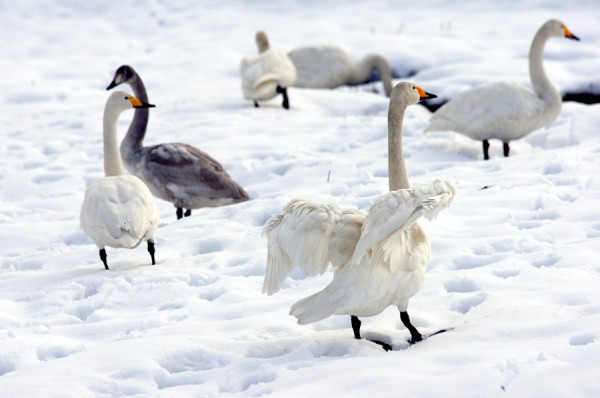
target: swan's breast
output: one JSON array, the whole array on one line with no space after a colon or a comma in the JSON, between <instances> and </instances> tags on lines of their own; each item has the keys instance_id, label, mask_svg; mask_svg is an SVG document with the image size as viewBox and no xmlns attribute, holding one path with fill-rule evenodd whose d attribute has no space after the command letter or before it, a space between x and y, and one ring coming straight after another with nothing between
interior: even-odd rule
<instances>
[{"instance_id":1,"label":"swan's breast","mask_svg":"<svg viewBox=\"0 0 600 398\"><path fill-rule=\"evenodd\" d=\"M533 91L519 84L510 82L494 82L465 91L460 94L436 111L433 115L426 131L456 131L478 140L497 138L503 140L511 140L520 138L544 126L555 118L560 110L560 103L545 101L538 97Z\"/></svg>"}]
</instances>

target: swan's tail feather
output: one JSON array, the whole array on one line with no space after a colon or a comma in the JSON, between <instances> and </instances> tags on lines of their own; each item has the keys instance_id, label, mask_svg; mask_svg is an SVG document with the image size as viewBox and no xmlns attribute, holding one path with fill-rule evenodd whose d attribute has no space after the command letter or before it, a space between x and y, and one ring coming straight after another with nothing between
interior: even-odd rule
<instances>
[{"instance_id":1,"label":"swan's tail feather","mask_svg":"<svg viewBox=\"0 0 600 398\"><path fill-rule=\"evenodd\" d=\"M332 304L329 295L327 294L327 290L323 290L297 302L291 307L290 314L296 317L299 324L307 324L316 322L326 318L334 314L336 306Z\"/></svg>"}]
</instances>

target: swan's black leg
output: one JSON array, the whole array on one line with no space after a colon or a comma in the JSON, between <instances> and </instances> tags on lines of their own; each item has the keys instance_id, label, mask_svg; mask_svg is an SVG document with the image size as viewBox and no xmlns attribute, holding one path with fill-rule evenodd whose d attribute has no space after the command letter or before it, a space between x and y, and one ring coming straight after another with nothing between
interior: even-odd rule
<instances>
[{"instance_id":1,"label":"swan's black leg","mask_svg":"<svg viewBox=\"0 0 600 398\"><path fill-rule=\"evenodd\" d=\"M153 241L149 240L148 239L147 244L148 252L150 253L152 261L152 265L155 265L155 246Z\"/></svg>"},{"instance_id":2,"label":"swan's black leg","mask_svg":"<svg viewBox=\"0 0 600 398\"><path fill-rule=\"evenodd\" d=\"M184 214L185 217L191 216L191 209L187 209Z\"/></svg>"},{"instance_id":3,"label":"swan's black leg","mask_svg":"<svg viewBox=\"0 0 600 398\"><path fill-rule=\"evenodd\" d=\"M282 94L283 98L282 106L286 109L289 109L289 99L287 93L287 88L282 88L281 86L277 86L276 90L278 94L279 93Z\"/></svg>"},{"instance_id":4,"label":"swan's black leg","mask_svg":"<svg viewBox=\"0 0 600 398\"><path fill-rule=\"evenodd\" d=\"M484 160L489 160L489 149L490 145L488 140L483 140L483 150Z\"/></svg>"},{"instance_id":5,"label":"swan's black leg","mask_svg":"<svg viewBox=\"0 0 600 398\"><path fill-rule=\"evenodd\" d=\"M360 339L362 338L360 332L361 322L358 317L357 317L353 315L351 317L351 323L354 334L355 339ZM386 352L392 350L392 346L379 340L368 340L381 346Z\"/></svg>"},{"instance_id":6,"label":"swan's black leg","mask_svg":"<svg viewBox=\"0 0 600 398\"><path fill-rule=\"evenodd\" d=\"M355 338L356 339L361 339L360 331L361 323L361 322L358 317L357 317L353 315L351 317L351 323Z\"/></svg>"},{"instance_id":7,"label":"swan's black leg","mask_svg":"<svg viewBox=\"0 0 600 398\"><path fill-rule=\"evenodd\" d=\"M400 318L402 322L409 331L411 335L411 339L409 342L410 344L414 344L418 342L422 341L423 337L422 336L418 331L412 324L409 317L408 313L406 311L404 312L400 312Z\"/></svg>"},{"instance_id":8,"label":"swan's black leg","mask_svg":"<svg viewBox=\"0 0 600 398\"><path fill-rule=\"evenodd\" d=\"M176 208L176 213L177 219L181 219L183 216L183 209L179 207Z\"/></svg>"},{"instance_id":9,"label":"swan's black leg","mask_svg":"<svg viewBox=\"0 0 600 398\"><path fill-rule=\"evenodd\" d=\"M508 157L509 155L510 149L509 144L508 142L504 142L503 145L503 152L505 157Z\"/></svg>"},{"instance_id":10,"label":"swan's black leg","mask_svg":"<svg viewBox=\"0 0 600 398\"><path fill-rule=\"evenodd\" d=\"M106 270L109 270L109 268L107 264L107 256L106 252L104 248L103 248L99 250L100 259L101 259L104 265Z\"/></svg>"},{"instance_id":11,"label":"swan's black leg","mask_svg":"<svg viewBox=\"0 0 600 398\"><path fill-rule=\"evenodd\" d=\"M254 102L254 106L255 108L259 108L259 105L257 101L255 99Z\"/></svg>"}]
</instances>

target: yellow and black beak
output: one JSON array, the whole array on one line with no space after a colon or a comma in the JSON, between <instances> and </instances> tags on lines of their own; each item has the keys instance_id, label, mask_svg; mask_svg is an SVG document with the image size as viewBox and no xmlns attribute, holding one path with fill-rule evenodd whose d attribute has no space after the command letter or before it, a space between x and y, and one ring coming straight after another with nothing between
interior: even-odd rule
<instances>
[{"instance_id":1,"label":"yellow and black beak","mask_svg":"<svg viewBox=\"0 0 600 398\"><path fill-rule=\"evenodd\" d=\"M155 107L155 105L146 103L133 96L129 96L128 98L134 108L148 108Z\"/></svg>"},{"instance_id":2,"label":"yellow and black beak","mask_svg":"<svg viewBox=\"0 0 600 398\"><path fill-rule=\"evenodd\" d=\"M563 25L564 35L567 38L579 41L581 40L571 32L567 27Z\"/></svg>"},{"instance_id":3,"label":"yellow and black beak","mask_svg":"<svg viewBox=\"0 0 600 398\"><path fill-rule=\"evenodd\" d=\"M420 101L424 100L429 99L437 98L437 95L426 92L420 87L416 86L417 90L420 96Z\"/></svg>"}]
</instances>

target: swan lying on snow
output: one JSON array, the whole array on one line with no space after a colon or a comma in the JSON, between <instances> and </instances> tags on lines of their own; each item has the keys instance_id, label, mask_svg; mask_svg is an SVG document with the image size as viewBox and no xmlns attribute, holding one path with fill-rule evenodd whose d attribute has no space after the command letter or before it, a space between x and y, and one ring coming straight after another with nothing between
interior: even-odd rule
<instances>
[{"instance_id":1,"label":"swan lying on snow","mask_svg":"<svg viewBox=\"0 0 600 398\"><path fill-rule=\"evenodd\" d=\"M127 170L145 182L156 197L173 203L176 208L177 219L191 215L191 209L222 206L249 200L249 196L243 188L234 181L219 162L206 153L190 145L182 143L167 143L144 147L143 142L147 127L149 115L148 109L139 108L135 112L134 117L120 148L122 157ZM123 83L129 84L137 97L146 102L148 98L145 87L140 77L131 66L123 65L117 69L113 81L108 85L107 90Z\"/></svg>"},{"instance_id":2,"label":"swan lying on snow","mask_svg":"<svg viewBox=\"0 0 600 398\"><path fill-rule=\"evenodd\" d=\"M402 125L405 108L423 99L436 97L411 83L401 82L392 90L388 114L388 142L389 192L377 198L367 214L354 210L342 210L335 205L318 203L300 199L292 200L281 213L272 217L266 222L263 232L268 240L268 254L263 293L272 294L280 289L284 280L294 268L298 267L311 276L323 273L330 261L335 268L334 277L331 283L321 291L294 304L290 312L302 324L315 322L335 314L351 315L355 338L360 339L360 316L375 316L391 305L397 306L402 321L411 333L411 344L420 341L423 337L411 323L407 311L409 299L419 291L423 283L430 252L430 244L425 232L416 221L422 216L431 219L452 202L455 190L450 182L439 179L410 189L405 167L402 144ZM387 350L389 345L375 340Z\"/></svg>"},{"instance_id":3,"label":"swan lying on snow","mask_svg":"<svg viewBox=\"0 0 600 398\"><path fill-rule=\"evenodd\" d=\"M122 91L117 91L108 98L104 112L104 130L103 128L105 178L95 182L87 188L80 213L80 224L85 233L94 240L99 249L100 257L106 269L109 270L105 246L116 248L136 248L143 240L147 240L147 246L154 265L155 259L154 235L159 223L159 210L149 189L139 178L129 175L124 175L123 165L118 151L117 134L117 123L119 114L125 110L133 108L147 108L155 106L146 103Z\"/></svg>"},{"instance_id":4,"label":"swan lying on snow","mask_svg":"<svg viewBox=\"0 0 600 398\"><path fill-rule=\"evenodd\" d=\"M328 45L314 45L297 48L293 50L288 54L296 68L298 76L293 86L308 88L334 88L344 85L355 85L368 83L375 69L379 72L386 94L389 98L393 88L391 67L388 61L382 56L378 54L369 54L357 63L350 53L339 47Z\"/></svg>"},{"instance_id":5,"label":"swan lying on snow","mask_svg":"<svg viewBox=\"0 0 600 398\"><path fill-rule=\"evenodd\" d=\"M565 37L570 39L579 40L566 26L559 21L552 19L542 25L534 37L529 54L529 69L531 82L534 91L513 82L504 81L488 83L463 92L444 105L433 114L425 132L434 131L455 131L475 140L482 140L484 159L488 159L489 139L500 139L503 143L504 157L509 155L509 142L523 137L555 120L560 112L562 104L561 95L552 85L545 72L543 64L543 48L550 37Z\"/></svg>"},{"instance_id":6,"label":"swan lying on snow","mask_svg":"<svg viewBox=\"0 0 600 398\"><path fill-rule=\"evenodd\" d=\"M258 101L268 100L274 97L278 94L282 94L283 98L282 106L286 109L289 109L289 101L287 92L287 88L293 84L296 79L296 70L293 64L286 54L280 51L270 48L267 36L264 32L258 31L255 37L259 52L258 54L249 55L243 58L240 65L240 70L242 81L242 90L245 99L253 100L255 107L259 107Z\"/></svg>"}]
</instances>

